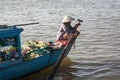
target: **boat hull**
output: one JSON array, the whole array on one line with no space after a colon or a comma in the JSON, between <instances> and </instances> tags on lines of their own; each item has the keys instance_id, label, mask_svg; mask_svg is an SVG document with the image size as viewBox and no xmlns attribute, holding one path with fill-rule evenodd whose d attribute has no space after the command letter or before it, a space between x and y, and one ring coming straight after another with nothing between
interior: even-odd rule
<instances>
[{"instance_id":1,"label":"boat hull","mask_svg":"<svg viewBox=\"0 0 120 80\"><path fill-rule=\"evenodd\" d=\"M29 74L43 69L44 68L45 68L55 63L56 63L56 62L58 59L60 55L64 49L64 47L60 48L62 49L55 50L51 53L44 54L43 56L30 60L26 61L22 61L21 63L11 65L0 69L0 80L8 80L17 79L21 77L25 76ZM78 37L76 36L70 43L67 47L66 51L64 55L64 59L66 57L72 47L72 44L73 46L75 39Z\"/></svg>"},{"instance_id":2,"label":"boat hull","mask_svg":"<svg viewBox=\"0 0 120 80\"><path fill-rule=\"evenodd\" d=\"M56 52L46 54L38 58L37 58L27 61L24 62L24 61L18 64L13 65L0 69L0 80L2 79L3 80L17 79L18 78L29 74L33 72L35 72L51 65L55 63L57 60L62 50L62 48L59 50L54 51Z\"/></svg>"}]
</instances>

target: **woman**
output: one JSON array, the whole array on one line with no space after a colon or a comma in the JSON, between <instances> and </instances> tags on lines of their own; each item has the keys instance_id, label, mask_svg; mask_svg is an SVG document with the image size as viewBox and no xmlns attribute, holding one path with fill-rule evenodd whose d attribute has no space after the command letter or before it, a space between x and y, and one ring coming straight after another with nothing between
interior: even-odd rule
<instances>
[{"instance_id":1,"label":"woman","mask_svg":"<svg viewBox=\"0 0 120 80\"><path fill-rule=\"evenodd\" d=\"M57 40L61 40L68 39L70 35L70 34L74 32L74 28L71 26L71 22L75 19L70 16L65 16L62 21L62 25L61 25L57 34Z\"/></svg>"}]
</instances>

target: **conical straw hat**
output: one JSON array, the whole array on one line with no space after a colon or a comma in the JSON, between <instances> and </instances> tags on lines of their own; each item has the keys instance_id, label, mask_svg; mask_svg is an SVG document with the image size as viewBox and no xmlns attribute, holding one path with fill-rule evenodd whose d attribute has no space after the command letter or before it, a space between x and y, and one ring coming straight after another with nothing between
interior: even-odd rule
<instances>
[{"instance_id":1,"label":"conical straw hat","mask_svg":"<svg viewBox=\"0 0 120 80\"><path fill-rule=\"evenodd\" d=\"M74 20L74 18L70 16L68 16L68 15L64 17L62 21L62 23L70 22Z\"/></svg>"}]
</instances>

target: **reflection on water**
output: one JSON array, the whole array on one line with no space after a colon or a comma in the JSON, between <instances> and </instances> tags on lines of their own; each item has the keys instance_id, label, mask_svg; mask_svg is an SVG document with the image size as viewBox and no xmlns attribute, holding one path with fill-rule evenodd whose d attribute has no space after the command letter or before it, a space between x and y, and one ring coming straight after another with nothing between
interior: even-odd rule
<instances>
[{"instance_id":1,"label":"reflection on water","mask_svg":"<svg viewBox=\"0 0 120 80\"><path fill-rule=\"evenodd\" d=\"M25 26L21 26L24 28L24 32L21 35L21 41L24 42L24 41L29 39L42 40L49 41L57 39L55 38L56 34L62 19L65 15L71 15L77 19L78 18L83 19L84 22L82 24L80 28L81 28L81 33L76 42L76 50L71 50L69 56L73 64L66 66L68 67L59 73L64 75L61 77L63 78L63 76L66 76L65 78L70 78L73 80L81 80L79 79L86 80L119 80L120 78L120 26L120 0L53 0L20 0L22 1L16 0L0 0L0 24L16 24L21 23L34 22L38 21L41 23L37 25ZM67 75L67 76L65 74L66 72L72 76ZM73 24L74 26L74 21Z\"/></svg>"},{"instance_id":2,"label":"reflection on water","mask_svg":"<svg viewBox=\"0 0 120 80\"><path fill-rule=\"evenodd\" d=\"M53 71L54 65L51 66L42 70L29 75L29 76L24 77L18 80L46 80L47 77L50 73L52 69ZM63 61L58 72L63 72L68 70L67 67L68 65L69 67L72 63L69 57L66 57ZM67 80L65 79L71 76L71 74L68 74L66 71L63 75L63 73L56 75L55 80ZM70 69L71 71L75 71L75 69ZM70 80L70 79L69 78L69 80Z\"/></svg>"}]
</instances>

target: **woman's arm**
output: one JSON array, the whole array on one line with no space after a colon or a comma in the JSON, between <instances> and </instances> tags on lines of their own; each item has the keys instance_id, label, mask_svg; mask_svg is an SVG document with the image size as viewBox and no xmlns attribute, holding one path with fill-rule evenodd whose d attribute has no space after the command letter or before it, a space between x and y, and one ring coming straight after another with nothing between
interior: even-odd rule
<instances>
[{"instance_id":1,"label":"woman's arm","mask_svg":"<svg viewBox=\"0 0 120 80\"><path fill-rule=\"evenodd\" d=\"M74 28L70 26L65 26L65 25L62 27L64 31L64 33L72 33L74 30ZM70 29L69 29L65 27L70 27Z\"/></svg>"}]
</instances>

